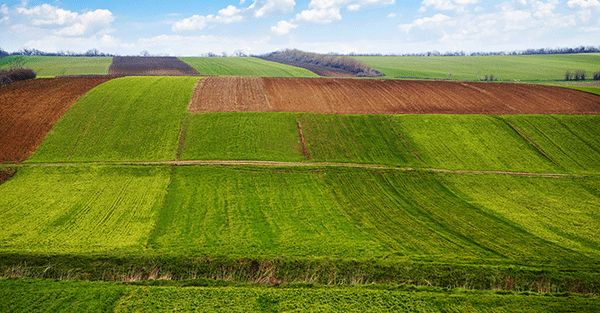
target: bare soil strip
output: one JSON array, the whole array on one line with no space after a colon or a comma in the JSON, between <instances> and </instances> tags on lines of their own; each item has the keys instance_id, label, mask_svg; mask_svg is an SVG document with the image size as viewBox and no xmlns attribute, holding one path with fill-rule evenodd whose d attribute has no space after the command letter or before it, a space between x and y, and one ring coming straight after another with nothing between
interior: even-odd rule
<instances>
[{"instance_id":1,"label":"bare soil strip","mask_svg":"<svg viewBox=\"0 0 600 313\"><path fill-rule=\"evenodd\" d=\"M300 140L301 148L302 148L302 152L306 160L310 160L311 158L310 153L306 144L306 143L303 130L301 123L297 118L296 120L296 125L297 127Z\"/></svg>"},{"instance_id":2,"label":"bare soil strip","mask_svg":"<svg viewBox=\"0 0 600 313\"><path fill-rule=\"evenodd\" d=\"M535 114L600 114L600 96L558 87L527 84L430 81L404 81L328 78L267 78L209 77L196 91L190 107L191 112L303 112L337 114Z\"/></svg>"},{"instance_id":3,"label":"bare soil strip","mask_svg":"<svg viewBox=\"0 0 600 313\"><path fill-rule=\"evenodd\" d=\"M324 162L296 162L274 161L232 160L174 160L170 161L120 161L116 162L104 161L82 162L33 163L26 163L0 164L0 170L4 167L57 167L80 166L96 166L100 165L113 166L252 166L261 167L312 168L327 167L350 168L372 169L379 170L390 170L406 172L425 172L455 174L493 174L517 176L540 177L560 178L561 177L578 177L595 176L599 174L547 173L506 171L494 170L459 170L432 168L408 167L404 167L362 163Z\"/></svg>"},{"instance_id":4,"label":"bare soil strip","mask_svg":"<svg viewBox=\"0 0 600 313\"><path fill-rule=\"evenodd\" d=\"M12 168L3 168L5 169L0 168L0 184L4 183L6 181L12 177L17 172Z\"/></svg>"},{"instance_id":5,"label":"bare soil strip","mask_svg":"<svg viewBox=\"0 0 600 313\"><path fill-rule=\"evenodd\" d=\"M194 76L199 74L193 67L175 57L114 57L109 69L109 75L132 75L155 76Z\"/></svg>"},{"instance_id":6,"label":"bare soil strip","mask_svg":"<svg viewBox=\"0 0 600 313\"><path fill-rule=\"evenodd\" d=\"M76 102L78 98L97 85L110 79L106 77L82 77L78 78L67 78L39 79L19 82L0 88L0 162L21 162L30 156L45 137L57 120Z\"/></svg>"}]
</instances>

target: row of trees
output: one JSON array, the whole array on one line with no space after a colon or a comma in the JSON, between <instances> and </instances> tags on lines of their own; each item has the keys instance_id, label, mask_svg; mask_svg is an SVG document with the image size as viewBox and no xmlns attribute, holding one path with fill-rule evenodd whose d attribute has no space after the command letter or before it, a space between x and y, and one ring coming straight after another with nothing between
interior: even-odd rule
<instances>
[{"instance_id":1,"label":"row of trees","mask_svg":"<svg viewBox=\"0 0 600 313\"><path fill-rule=\"evenodd\" d=\"M355 59L349 57L325 54L321 54L301 51L296 49L287 49L260 56L266 59L288 64L298 64L299 66L306 65L335 69L351 73L357 76L382 76L382 73Z\"/></svg>"},{"instance_id":2,"label":"row of trees","mask_svg":"<svg viewBox=\"0 0 600 313\"><path fill-rule=\"evenodd\" d=\"M493 56L516 55L537 55L560 54L598 53L600 53L600 46L596 47L592 46L579 46L581 47L567 48L548 48L532 49L509 51L483 52L474 52L468 53L464 51L454 51L446 52L432 51L417 53L379 54L381 53L370 54L350 53L349 56Z\"/></svg>"},{"instance_id":3,"label":"row of trees","mask_svg":"<svg viewBox=\"0 0 600 313\"><path fill-rule=\"evenodd\" d=\"M498 79L495 75L491 74L487 74L481 77L480 76L480 81L484 81L489 82L497 81Z\"/></svg>"},{"instance_id":4,"label":"row of trees","mask_svg":"<svg viewBox=\"0 0 600 313\"><path fill-rule=\"evenodd\" d=\"M18 51L12 52L8 52L0 48L0 57L11 56L11 55L20 56L78 56L95 57L114 56L114 55L102 52L96 49L91 49L83 53L77 52L67 51L51 52L47 52L36 49L23 49Z\"/></svg>"},{"instance_id":5,"label":"row of trees","mask_svg":"<svg viewBox=\"0 0 600 313\"><path fill-rule=\"evenodd\" d=\"M581 70L571 71L570 70L565 72L565 81L579 81L586 80L587 76L585 70ZM594 80L600 80L600 71L593 73L593 76L592 76Z\"/></svg>"}]
</instances>

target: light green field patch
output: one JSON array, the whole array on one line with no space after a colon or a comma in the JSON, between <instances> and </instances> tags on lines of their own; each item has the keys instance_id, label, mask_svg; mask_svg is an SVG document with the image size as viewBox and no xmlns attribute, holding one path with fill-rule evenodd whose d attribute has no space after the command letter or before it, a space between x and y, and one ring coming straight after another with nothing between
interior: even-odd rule
<instances>
[{"instance_id":1,"label":"light green field patch","mask_svg":"<svg viewBox=\"0 0 600 313\"><path fill-rule=\"evenodd\" d=\"M595 115L579 116L567 116L553 115L533 116L529 115L527 116L504 116L503 118L525 137L533 142L539 150L555 163L562 167L571 171L582 172L600 172L600 116Z\"/></svg>"},{"instance_id":2,"label":"light green field patch","mask_svg":"<svg viewBox=\"0 0 600 313\"><path fill-rule=\"evenodd\" d=\"M273 62L251 57L182 57L181 60L187 63L198 71L202 75L231 76L246 76L269 77L319 77L314 73L305 69L284 64Z\"/></svg>"},{"instance_id":3,"label":"light green field patch","mask_svg":"<svg viewBox=\"0 0 600 313\"><path fill-rule=\"evenodd\" d=\"M306 143L312 159L318 161L354 162L379 164L412 165L418 163L414 147L410 141L396 126L391 116L379 115L334 115L300 114L299 119L303 128Z\"/></svg>"},{"instance_id":4,"label":"light green field patch","mask_svg":"<svg viewBox=\"0 0 600 313\"><path fill-rule=\"evenodd\" d=\"M206 114L191 115L187 129L182 159L191 160L197 159L214 160L262 160L285 161L300 161L304 159L299 142L298 132L294 115L285 113L210 113Z\"/></svg>"},{"instance_id":5,"label":"light green field patch","mask_svg":"<svg viewBox=\"0 0 600 313\"><path fill-rule=\"evenodd\" d=\"M570 249L583 252L597 258L600 254L600 240L597 235L600 224L600 199L597 194L580 185L581 179L547 179L536 177L523 177L488 175L444 175L444 180L449 184L450 188L455 190L471 203L485 208L532 234L538 237ZM593 185L600 190L600 180L596 178L588 178L586 183Z\"/></svg>"},{"instance_id":6,"label":"light green field patch","mask_svg":"<svg viewBox=\"0 0 600 313\"><path fill-rule=\"evenodd\" d=\"M401 115L396 117L397 125L416 147L417 154L426 165L435 168L481 170L503 170L533 172L556 171L554 165L541 154L504 121L493 116L475 115Z\"/></svg>"},{"instance_id":7,"label":"light green field patch","mask_svg":"<svg viewBox=\"0 0 600 313\"><path fill-rule=\"evenodd\" d=\"M51 56L11 56L0 58L0 69L5 69L10 67L16 65L32 69L36 72L38 77L50 77L66 75L103 75L107 74L110 65L112 61L112 57L73 57Z\"/></svg>"},{"instance_id":8,"label":"light green field patch","mask_svg":"<svg viewBox=\"0 0 600 313\"><path fill-rule=\"evenodd\" d=\"M513 56L480 56L436 57L410 57L376 56L354 57L385 74L387 78L437 78L459 80L479 80L482 76L492 74L500 80L509 81L513 80L532 81L563 81L566 70L585 70L589 74L597 70L600 63L600 54L570 54L568 55L535 55Z\"/></svg>"},{"instance_id":9,"label":"light green field patch","mask_svg":"<svg viewBox=\"0 0 600 313\"><path fill-rule=\"evenodd\" d=\"M43 168L20 168L15 177L0 186L0 250L7 251L49 253L82 253L105 252L119 250L133 252L142 249L153 226L169 180L168 169L160 168L131 168L77 167Z\"/></svg>"},{"instance_id":10,"label":"light green field patch","mask_svg":"<svg viewBox=\"0 0 600 313\"><path fill-rule=\"evenodd\" d=\"M100 161L159 160L174 160L176 155L180 127L197 78L189 77L126 77L112 80L102 84L91 90L72 107L54 127L32 158L30 162Z\"/></svg>"}]
</instances>

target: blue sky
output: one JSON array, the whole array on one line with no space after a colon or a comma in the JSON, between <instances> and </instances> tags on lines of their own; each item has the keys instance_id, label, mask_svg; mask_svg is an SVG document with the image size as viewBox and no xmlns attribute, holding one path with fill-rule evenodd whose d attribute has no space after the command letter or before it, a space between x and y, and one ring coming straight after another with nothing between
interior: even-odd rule
<instances>
[{"instance_id":1,"label":"blue sky","mask_svg":"<svg viewBox=\"0 0 600 313\"><path fill-rule=\"evenodd\" d=\"M490 51L586 45L600 46L600 0L506 0L502 1L468 0L242 0L231 1L181 0L78 1L68 0L24 1L0 1L0 47L10 51L26 48L35 48L48 51L70 50L79 51L95 48L107 52L121 54L139 54L142 50L159 55L200 55L210 52L220 53L241 50L247 53L263 53L285 48L297 48L316 52L407 53L435 50L442 51Z\"/></svg>"}]
</instances>

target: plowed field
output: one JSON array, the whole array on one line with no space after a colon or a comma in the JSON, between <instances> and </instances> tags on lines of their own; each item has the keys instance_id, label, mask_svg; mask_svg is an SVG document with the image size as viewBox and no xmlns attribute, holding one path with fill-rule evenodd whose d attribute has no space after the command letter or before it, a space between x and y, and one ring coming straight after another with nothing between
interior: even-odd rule
<instances>
[{"instance_id":1,"label":"plowed field","mask_svg":"<svg viewBox=\"0 0 600 313\"><path fill-rule=\"evenodd\" d=\"M251 111L295 112L334 113L349 114L393 114L415 113L468 114L600 114L600 97L590 94L556 87L526 84L453 82L437 81L396 81L340 79L280 78L242 78L210 77L197 90L189 110L196 112Z\"/></svg>"},{"instance_id":2,"label":"plowed field","mask_svg":"<svg viewBox=\"0 0 600 313\"><path fill-rule=\"evenodd\" d=\"M198 75L197 71L189 65L175 57L114 57L111 65L109 69L109 74L116 75L141 75L174 76L189 76Z\"/></svg>"},{"instance_id":3,"label":"plowed field","mask_svg":"<svg viewBox=\"0 0 600 313\"><path fill-rule=\"evenodd\" d=\"M98 77L88 78L69 78L41 79L15 83L6 87L0 88L0 137L0 162L18 162L22 161L32 154L35 149L41 142L57 120L65 113L78 98L97 85L108 80L108 78Z\"/></svg>"}]
</instances>

